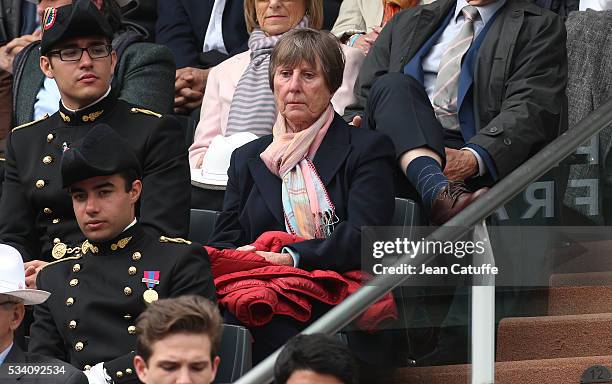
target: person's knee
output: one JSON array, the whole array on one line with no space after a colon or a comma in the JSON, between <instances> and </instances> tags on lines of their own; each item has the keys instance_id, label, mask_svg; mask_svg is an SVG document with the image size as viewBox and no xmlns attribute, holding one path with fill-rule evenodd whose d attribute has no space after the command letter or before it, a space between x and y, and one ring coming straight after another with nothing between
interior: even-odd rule
<instances>
[{"instance_id":1,"label":"person's knee","mask_svg":"<svg viewBox=\"0 0 612 384\"><path fill-rule=\"evenodd\" d=\"M418 81L411 76L400 73L387 73L379 78L372 86L371 97L376 97L382 95L402 95L413 92L422 86Z\"/></svg>"}]
</instances>

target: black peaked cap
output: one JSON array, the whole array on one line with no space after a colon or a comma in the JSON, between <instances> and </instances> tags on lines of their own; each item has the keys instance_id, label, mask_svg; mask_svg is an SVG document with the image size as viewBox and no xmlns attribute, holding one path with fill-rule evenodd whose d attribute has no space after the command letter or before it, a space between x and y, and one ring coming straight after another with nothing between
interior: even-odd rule
<instances>
[{"instance_id":1,"label":"black peaked cap","mask_svg":"<svg viewBox=\"0 0 612 384\"><path fill-rule=\"evenodd\" d=\"M116 174L125 171L132 170L136 172L136 176L140 179L142 172L141 165L134 151L126 140L121 137L109 126L105 124L97 124L84 137L67 147L64 151L61 162L62 186L66 188L76 182L98 176L104 176Z\"/></svg>"},{"instance_id":2,"label":"black peaked cap","mask_svg":"<svg viewBox=\"0 0 612 384\"><path fill-rule=\"evenodd\" d=\"M57 44L69 38L89 36L102 36L111 41L113 36L112 28L104 16L91 0L75 0L73 4L55 8L51 7L46 9L43 18L41 46L41 55L45 55Z\"/></svg>"}]
</instances>

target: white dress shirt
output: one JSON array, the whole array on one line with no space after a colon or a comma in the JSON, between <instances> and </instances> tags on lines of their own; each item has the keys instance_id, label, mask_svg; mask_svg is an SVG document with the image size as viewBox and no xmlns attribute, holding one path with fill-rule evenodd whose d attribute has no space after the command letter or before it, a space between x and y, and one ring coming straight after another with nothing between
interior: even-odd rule
<instances>
[{"instance_id":1,"label":"white dress shirt","mask_svg":"<svg viewBox=\"0 0 612 384\"><path fill-rule=\"evenodd\" d=\"M203 52L208 52L214 50L216 50L227 55L228 53L224 44L222 26L223 14L227 0L215 0L211 15L205 36L203 47Z\"/></svg>"},{"instance_id":2,"label":"white dress shirt","mask_svg":"<svg viewBox=\"0 0 612 384\"><path fill-rule=\"evenodd\" d=\"M13 343L11 343L4 351L0 352L0 364L3 364L4 361L8 355L13 345Z\"/></svg>"},{"instance_id":3,"label":"white dress shirt","mask_svg":"<svg viewBox=\"0 0 612 384\"><path fill-rule=\"evenodd\" d=\"M46 114L51 115L59 110L59 103L61 96L55 80L45 77L44 83L37 94L34 109L34 119L40 119Z\"/></svg>"}]
</instances>

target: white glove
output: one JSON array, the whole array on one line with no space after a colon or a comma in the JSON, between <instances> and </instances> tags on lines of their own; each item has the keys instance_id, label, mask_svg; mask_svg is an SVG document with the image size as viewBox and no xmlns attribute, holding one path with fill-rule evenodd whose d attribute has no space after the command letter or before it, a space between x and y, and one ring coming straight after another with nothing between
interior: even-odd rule
<instances>
[{"instance_id":1,"label":"white glove","mask_svg":"<svg viewBox=\"0 0 612 384\"><path fill-rule=\"evenodd\" d=\"M103 362L102 362L95 365L88 370L83 371L87 377L89 384L108 384L112 383L110 376L106 372L103 366Z\"/></svg>"}]
</instances>

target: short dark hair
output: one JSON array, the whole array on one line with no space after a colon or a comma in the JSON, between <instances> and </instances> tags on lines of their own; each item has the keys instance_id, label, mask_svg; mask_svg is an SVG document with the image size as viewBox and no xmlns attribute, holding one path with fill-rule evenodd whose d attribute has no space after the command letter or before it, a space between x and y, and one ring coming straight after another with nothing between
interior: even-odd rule
<instances>
[{"instance_id":1,"label":"short dark hair","mask_svg":"<svg viewBox=\"0 0 612 384\"><path fill-rule=\"evenodd\" d=\"M211 362L217 356L220 345L222 330L222 318L216 305L204 297L195 295L186 295L176 298L162 299L154 302L139 316L136 323L137 341L136 353L147 362L151 356L153 343L173 334L185 333L192 334L206 334L211 340Z\"/></svg>"},{"instance_id":2,"label":"short dark hair","mask_svg":"<svg viewBox=\"0 0 612 384\"><path fill-rule=\"evenodd\" d=\"M303 61L316 68L320 64L329 92L333 94L342 85L345 63L345 56L339 41L335 36L328 32L307 28L291 30L283 35L276 45L271 55L269 70L269 80L270 88L274 91L274 78L277 67L281 66L296 67Z\"/></svg>"},{"instance_id":3,"label":"short dark hair","mask_svg":"<svg viewBox=\"0 0 612 384\"><path fill-rule=\"evenodd\" d=\"M300 370L309 370L321 374L329 375L333 376L345 384L358 384L358 371L356 362L349 349L333 337L322 334L311 334L309 335L298 335L291 339L285 346L281 352L276 362L274 370L275 376L275 384L285 384L294 372Z\"/></svg>"},{"instance_id":4,"label":"short dark hair","mask_svg":"<svg viewBox=\"0 0 612 384\"><path fill-rule=\"evenodd\" d=\"M132 186L133 182L140 179L140 176L139 176L137 171L133 169L126 169L128 170L120 171L119 176L124 180L125 184L125 192L129 192L132 188Z\"/></svg>"}]
</instances>

